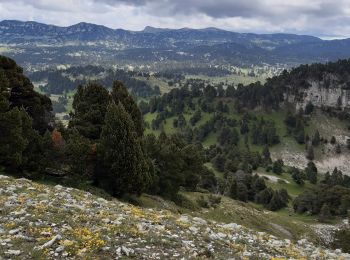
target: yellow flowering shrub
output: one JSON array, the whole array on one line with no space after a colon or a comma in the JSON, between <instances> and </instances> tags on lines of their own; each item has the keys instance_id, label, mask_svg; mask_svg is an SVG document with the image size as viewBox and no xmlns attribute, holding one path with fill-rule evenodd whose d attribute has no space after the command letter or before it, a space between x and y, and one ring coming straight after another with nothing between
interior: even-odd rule
<instances>
[{"instance_id":1,"label":"yellow flowering shrub","mask_svg":"<svg viewBox=\"0 0 350 260\"><path fill-rule=\"evenodd\" d=\"M145 216L144 212L139 208L137 207L132 206L130 209L132 216L139 218L144 218Z\"/></svg>"},{"instance_id":2,"label":"yellow flowering shrub","mask_svg":"<svg viewBox=\"0 0 350 260\"><path fill-rule=\"evenodd\" d=\"M4 224L5 227L9 229L11 229L15 227L16 225L16 223L14 222L8 222Z\"/></svg>"},{"instance_id":3,"label":"yellow flowering shrub","mask_svg":"<svg viewBox=\"0 0 350 260\"><path fill-rule=\"evenodd\" d=\"M48 206L47 204L43 203L39 203L35 205L34 208L34 212L37 214L42 214L46 212L47 212Z\"/></svg>"},{"instance_id":4,"label":"yellow flowering shrub","mask_svg":"<svg viewBox=\"0 0 350 260\"><path fill-rule=\"evenodd\" d=\"M22 195L20 195L17 199L17 201L21 204L23 204L27 199L27 197Z\"/></svg>"},{"instance_id":5,"label":"yellow flowering shrub","mask_svg":"<svg viewBox=\"0 0 350 260\"><path fill-rule=\"evenodd\" d=\"M85 228L76 228L72 230L71 229L70 235L72 236L72 240L64 240L59 243L64 246L66 250L70 255L74 255L78 254L80 255L86 252L87 253L100 250L105 244L105 241L100 238L100 234L97 232L93 232L88 229L89 228L83 227Z\"/></svg>"}]
</instances>

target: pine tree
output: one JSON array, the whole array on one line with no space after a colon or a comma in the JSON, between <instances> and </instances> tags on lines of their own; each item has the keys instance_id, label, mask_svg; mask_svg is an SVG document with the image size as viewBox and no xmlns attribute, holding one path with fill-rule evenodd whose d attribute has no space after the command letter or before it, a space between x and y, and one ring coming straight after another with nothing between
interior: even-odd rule
<instances>
[{"instance_id":1,"label":"pine tree","mask_svg":"<svg viewBox=\"0 0 350 260\"><path fill-rule=\"evenodd\" d=\"M67 143L65 147L65 154L68 159L68 163L72 172L74 177L81 179L88 179L89 175L88 173L89 159L92 151L92 147L89 140L80 135L77 130L74 129L70 135Z\"/></svg>"},{"instance_id":2,"label":"pine tree","mask_svg":"<svg viewBox=\"0 0 350 260\"><path fill-rule=\"evenodd\" d=\"M28 145L34 133L32 127L32 121L28 114L22 109L14 108L4 113L0 113L0 133L1 131L0 139L0 164L6 167L10 170L16 170L24 164L26 163L26 159L24 155L24 152Z\"/></svg>"},{"instance_id":3,"label":"pine tree","mask_svg":"<svg viewBox=\"0 0 350 260\"><path fill-rule=\"evenodd\" d=\"M340 144L337 144L336 146L336 150L335 150L337 154L340 154L341 152L341 148Z\"/></svg>"},{"instance_id":4,"label":"pine tree","mask_svg":"<svg viewBox=\"0 0 350 260\"><path fill-rule=\"evenodd\" d=\"M122 103L125 109L130 115L134 124L137 135L140 137L143 135L144 128L143 124L143 120L141 112L137 105L137 104L132 97L128 92L128 91L122 82L116 80L113 84L112 94L112 98L117 105L119 101L120 102Z\"/></svg>"},{"instance_id":5,"label":"pine tree","mask_svg":"<svg viewBox=\"0 0 350 260\"><path fill-rule=\"evenodd\" d=\"M333 146L336 142L336 140L335 136L332 136L330 142Z\"/></svg>"},{"instance_id":6,"label":"pine tree","mask_svg":"<svg viewBox=\"0 0 350 260\"><path fill-rule=\"evenodd\" d=\"M210 101L211 101L217 96L217 92L215 88L213 86L209 85L206 88L205 86L204 92L204 96Z\"/></svg>"},{"instance_id":7,"label":"pine tree","mask_svg":"<svg viewBox=\"0 0 350 260\"><path fill-rule=\"evenodd\" d=\"M307 151L306 158L311 161L314 160L314 150L312 145L309 145Z\"/></svg>"},{"instance_id":8,"label":"pine tree","mask_svg":"<svg viewBox=\"0 0 350 260\"><path fill-rule=\"evenodd\" d=\"M275 174L280 174L278 175L282 174L283 170L283 166L284 164L282 159L277 159L279 160L274 161L273 165L273 169L272 169Z\"/></svg>"},{"instance_id":9,"label":"pine tree","mask_svg":"<svg viewBox=\"0 0 350 260\"><path fill-rule=\"evenodd\" d=\"M8 100L9 96L9 82L3 70L0 67L0 114L1 112L5 112L9 109L9 105L10 105Z\"/></svg>"},{"instance_id":10,"label":"pine tree","mask_svg":"<svg viewBox=\"0 0 350 260\"><path fill-rule=\"evenodd\" d=\"M278 192L274 191L271 199L268 205L267 206L268 209L272 211L275 211L283 207L284 205L281 197L280 196Z\"/></svg>"},{"instance_id":11,"label":"pine tree","mask_svg":"<svg viewBox=\"0 0 350 260\"><path fill-rule=\"evenodd\" d=\"M243 136L244 134L249 132L249 127L246 121L244 120L241 121L241 123L240 132Z\"/></svg>"},{"instance_id":12,"label":"pine tree","mask_svg":"<svg viewBox=\"0 0 350 260\"><path fill-rule=\"evenodd\" d=\"M234 86L233 85L229 85L226 90L226 97L228 97L233 98L235 94L235 90L236 91Z\"/></svg>"},{"instance_id":13,"label":"pine tree","mask_svg":"<svg viewBox=\"0 0 350 260\"><path fill-rule=\"evenodd\" d=\"M69 128L75 128L80 134L86 138L90 139L95 140L99 139L104 121L105 116L107 109L107 107L110 102L110 97L109 93L101 84L91 83L85 86L78 86L77 92L74 96L73 105L74 112L71 115L71 119L69 123Z\"/></svg>"},{"instance_id":14,"label":"pine tree","mask_svg":"<svg viewBox=\"0 0 350 260\"><path fill-rule=\"evenodd\" d=\"M262 153L264 161L268 164L271 163L271 157L269 149L267 145L265 145L263 150Z\"/></svg>"},{"instance_id":15,"label":"pine tree","mask_svg":"<svg viewBox=\"0 0 350 260\"><path fill-rule=\"evenodd\" d=\"M114 101L108 108L105 118L105 123L102 129L100 141L98 148L98 159L102 168L97 170L96 180L111 193L116 196L120 196L126 193L141 194L149 185L152 179L148 169L148 165L141 147L140 141L135 133L134 125L130 115L126 111L122 103L115 104Z\"/></svg>"},{"instance_id":16,"label":"pine tree","mask_svg":"<svg viewBox=\"0 0 350 260\"><path fill-rule=\"evenodd\" d=\"M190 119L190 124L193 126L200 120L202 116L201 114L201 110L196 110L196 111L192 117Z\"/></svg>"},{"instance_id":17,"label":"pine tree","mask_svg":"<svg viewBox=\"0 0 350 260\"><path fill-rule=\"evenodd\" d=\"M248 200L248 189L246 185L242 182L238 182L237 185L237 199L242 201L245 202Z\"/></svg>"},{"instance_id":18,"label":"pine tree","mask_svg":"<svg viewBox=\"0 0 350 260\"><path fill-rule=\"evenodd\" d=\"M297 171L293 171L292 176L293 179L295 183L297 183L299 185L304 185L304 181L305 175L304 177L303 173L298 170Z\"/></svg>"},{"instance_id":19,"label":"pine tree","mask_svg":"<svg viewBox=\"0 0 350 260\"><path fill-rule=\"evenodd\" d=\"M182 129L187 125L187 123L185 117L184 118L183 114L180 114L178 117L178 121L177 126Z\"/></svg>"},{"instance_id":20,"label":"pine tree","mask_svg":"<svg viewBox=\"0 0 350 260\"><path fill-rule=\"evenodd\" d=\"M314 106L310 100L306 105L305 108L305 114L308 115L312 113L314 109Z\"/></svg>"},{"instance_id":21,"label":"pine tree","mask_svg":"<svg viewBox=\"0 0 350 260\"><path fill-rule=\"evenodd\" d=\"M234 178L230 181L229 188L229 196L234 199L237 199L237 182L235 178Z\"/></svg>"},{"instance_id":22,"label":"pine tree","mask_svg":"<svg viewBox=\"0 0 350 260\"><path fill-rule=\"evenodd\" d=\"M256 193L255 199L256 203L264 205L266 207L269 203L273 195L274 192L271 188L267 188L261 191L257 194Z\"/></svg>"},{"instance_id":23,"label":"pine tree","mask_svg":"<svg viewBox=\"0 0 350 260\"><path fill-rule=\"evenodd\" d=\"M236 172L238 170L238 166L236 162L232 160L227 160L224 167L224 171L227 172Z\"/></svg>"},{"instance_id":24,"label":"pine tree","mask_svg":"<svg viewBox=\"0 0 350 260\"><path fill-rule=\"evenodd\" d=\"M317 182L317 169L314 163L313 162L309 162L306 168L305 167L306 178L311 182L309 183L316 184Z\"/></svg>"},{"instance_id":25,"label":"pine tree","mask_svg":"<svg viewBox=\"0 0 350 260\"><path fill-rule=\"evenodd\" d=\"M326 203L324 203L321 208L319 215L319 220L320 222L324 222L328 221L331 217L331 214L329 205Z\"/></svg>"},{"instance_id":26,"label":"pine tree","mask_svg":"<svg viewBox=\"0 0 350 260\"><path fill-rule=\"evenodd\" d=\"M252 188L254 191L254 193L258 193L263 190L267 188L267 187L263 178L257 176L255 180L255 181L252 182Z\"/></svg>"},{"instance_id":27,"label":"pine tree","mask_svg":"<svg viewBox=\"0 0 350 260\"><path fill-rule=\"evenodd\" d=\"M23 73L23 69L17 65L15 61L9 58L0 55L0 85L2 85L0 88L1 91L5 90L9 102L10 108L16 108L21 109L23 108L32 120L32 127L41 133L39 134L44 134L49 127L49 123L53 120L51 115L52 107L51 100L46 96L34 91L34 86L30 81ZM0 103L2 103L1 99Z\"/></svg>"},{"instance_id":28,"label":"pine tree","mask_svg":"<svg viewBox=\"0 0 350 260\"><path fill-rule=\"evenodd\" d=\"M312 141L312 145L317 146L319 145L321 138L320 139L320 134L318 130L317 129L313 137Z\"/></svg>"},{"instance_id":29,"label":"pine tree","mask_svg":"<svg viewBox=\"0 0 350 260\"><path fill-rule=\"evenodd\" d=\"M225 157L221 154L219 154L214 158L213 159L213 163L215 167L218 171L224 171L224 169L226 161Z\"/></svg>"},{"instance_id":30,"label":"pine tree","mask_svg":"<svg viewBox=\"0 0 350 260\"><path fill-rule=\"evenodd\" d=\"M297 129L295 136L298 143L300 144L304 144L305 142L305 131L303 127L299 128L301 129Z\"/></svg>"},{"instance_id":31,"label":"pine tree","mask_svg":"<svg viewBox=\"0 0 350 260\"><path fill-rule=\"evenodd\" d=\"M259 140L259 129L257 127L256 123L253 123L251 131L251 134L252 144L256 144L254 145L258 144Z\"/></svg>"}]
</instances>

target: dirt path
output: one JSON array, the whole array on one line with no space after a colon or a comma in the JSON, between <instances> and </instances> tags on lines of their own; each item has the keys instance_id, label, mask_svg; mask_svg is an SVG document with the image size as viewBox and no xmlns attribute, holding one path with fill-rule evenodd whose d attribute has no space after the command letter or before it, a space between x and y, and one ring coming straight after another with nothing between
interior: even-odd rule
<instances>
[{"instance_id":1,"label":"dirt path","mask_svg":"<svg viewBox=\"0 0 350 260\"><path fill-rule=\"evenodd\" d=\"M278 177L265 174L257 173L258 175L262 177L266 177L268 179L272 182L276 183L280 180L285 181L283 182L289 183L289 181L281 178L278 178Z\"/></svg>"}]
</instances>

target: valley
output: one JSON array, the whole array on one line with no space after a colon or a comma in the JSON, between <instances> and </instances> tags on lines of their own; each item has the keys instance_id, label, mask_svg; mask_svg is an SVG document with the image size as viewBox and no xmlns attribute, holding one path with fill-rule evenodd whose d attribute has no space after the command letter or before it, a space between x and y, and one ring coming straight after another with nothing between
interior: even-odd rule
<instances>
[{"instance_id":1,"label":"valley","mask_svg":"<svg viewBox=\"0 0 350 260\"><path fill-rule=\"evenodd\" d=\"M325 40L314 36L279 33L273 34L241 33L209 27L204 29L165 29L148 26L138 31L119 29L84 22L68 26L61 26L4 19L0 25L0 209L0 258L15 259L247 259L350 259L350 43L349 39Z\"/></svg>"}]
</instances>

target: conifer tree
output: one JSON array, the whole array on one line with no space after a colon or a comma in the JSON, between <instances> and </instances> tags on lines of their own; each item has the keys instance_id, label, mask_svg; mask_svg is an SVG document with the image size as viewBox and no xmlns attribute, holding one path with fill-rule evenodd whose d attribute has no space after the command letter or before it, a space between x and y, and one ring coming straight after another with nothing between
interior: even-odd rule
<instances>
[{"instance_id":1,"label":"conifer tree","mask_svg":"<svg viewBox=\"0 0 350 260\"><path fill-rule=\"evenodd\" d=\"M0 140L0 164L3 165L9 166L14 168L18 167L21 163L22 159L22 153L26 146L26 140L22 137L21 130L21 121L20 112L17 108L7 112L0 114L0 129L1 133Z\"/></svg>"},{"instance_id":2,"label":"conifer tree","mask_svg":"<svg viewBox=\"0 0 350 260\"><path fill-rule=\"evenodd\" d=\"M269 203L274 193L274 192L270 187L263 190L256 194L255 199L256 202L265 206L266 207Z\"/></svg>"},{"instance_id":3,"label":"conifer tree","mask_svg":"<svg viewBox=\"0 0 350 260\"><path fill-rule=\"evenodd\" d=\"M306 158L311 161L314 160L314 150L312 145L309 145L307 149Z\"/></svg>"},{"instance_id":4,"label":"conifer tree","mask_svg":"<svg viewBox=\"0 0 350 260\"><path fill-rule=\"evenodd\" d=\"M125 109L130 115L134 124L136 133L140 138L143 134L144 128L143 124L143 120L141 112L136 103L122 82L116 80L113 84L112 94L112 98L117 105L119 101L120 102L122 103Z\"/></svg>"},{"instance_id":5,"label":"conifer tree","mask_svg":"<svg viewBox=\"0 0 350 260\"><path fill-rule=\"evenodd\" d=\"M277 191L274 191L270 201L268 205L267 206L268 209L274 211L279 209L285 206L284 205L284 204L281 197Z\"/></svg>"},{"instance_id":6,"label":"conifer tree","mask_svg":"<svg viewBox=\"0 0 350 260\"><path fill-rule=\"evenodd\" d=\"M105 115L107 110L107 107L110 101L110 96L108 92L102 85L94 83L90 83L85 86L78 86L77 92L74 96L73 105L74 112L70 114L72 118L69 123L69 128L74 128L83 136L89 139L95 140L99 138L104 122Z\"/></svg>"},{"instance_id":7,"label":"conifer tree","mask_svg":"<svg viewBox=\"0 0 350 260\"><path fill-rule=\"evenodd\" d=\"M0 55L0 78L1 92L5 89L10 108L15 108L22 109L23 107L32 120L33 128L37 130L42 134L49 128L49 124L52 118L51 117L52 106L51 101L47 96L40 94L34 90L34 86L30 81L23 73L23 69L17 65L15 61L9 58Z\"/></svg>"},{"instance_id":8,"label":"conifer tree","mask_svg":"<svg viewBox=\"0 0 350 260\"><path fill-rule=\"evenodd\" d=\"M319 215L319 221L324 222L328 221L331 217L331 214L329 205L326 203L324 203L321 208Z\"/></svg>"},{"instance_id":9,"label":"conifer tree","mask_svg":"<svg viewBox=\"0 0 350 260\"><path fill-rule=\"evenodd\" d=\"M65 154L68 159L68 163L70 166L73 176L80 179L87 179L88 175L89 158L92 150L92 147L89 140L80 135L76 129L73 130L68 139L67 143L65 147Z\"/></svg>"},{"instance_id":10,"label":"conifer tree","mask_svg":"<svg viewBox=\"0 0 350 260\"><path fill-rule=\"evenodd\" d=\"M5 112L8 110L9 106L8 98L9 96L9 82L5 75L4 71L0 68L0 114L1 112Z\"/></svg>"},{"instance_id":11,"label":"conifer tree","mask_svg":"<svg viewBox=\"0 0 350 260\"><path fill-rule=\"evenodd\" d=\"M267 164L271 163L271 157L269 149L267 145L265 145L263 150L262 152L263 158L266 164L267 162Z\"/></svg>"},{"instance_id":12,"label":"conifer tree","mask_svg":"<svg viewBox=\"0 0 350 260\"><path fill-rule=\"evenodd\" d=\"M273 169L273 172L279 175L282 174L283 170L283 167L284 163L282 159L277 159L279 160L274 161L272 171Z\"/></svg>"},{"instance_id":13,"label":"conifer tree","mask_svg":"<svg viewBox=\"0 0 350 260\"><path fill-rule=\"evenodd\" d=\"M135 134L134 124L130 116L120 101L117 105L113 101L109 106L105 118L105 123L102 129L100 143L97 150L98 154L98 159L102 167L98 169L96 178L101 185L114 195L120 196L126 193L141 194L149 185L151 181L151 176L149 172L148 165L142 150L140 141Z\"/></svg>"},{"instance_id":14,"label":"conifer tree","mask_svg":"<svg viewBox=\"0 0 350 260\"><path fill-rule=\"evenodd\" d=\"M336 142L336 140L335 136L332 136L330 142L333 146Z\"/></svg>"},{"instance_id":15,"label":"conifer tree","mask_svg":"<svg viewBox=\"0 0 350 260\"><path fill-rule=\"evenodd\" d=\"M316 184L317 182L317 169L314 163L313 162L309 162L305 170L306 176L306 178L311 182L309 183Z\"/></svg>"},{"instance_id":16,"label":"conifer tree","mask_svg":"<svg viewBox=\"0 0 350 260\"><path fill-rule=\"evenodd\" d=\"M312 140L312 144L315 146L318 146L320 142L321 138L320 139L320 134L318 130L317 129L314 135Z\"/></svg>"},{"instance_id":17,"label":"conifer tree","mask_svg":"<svg viewBox=\"0 0 350 260\"><path fill-rule=\"evenodd\" d=\"M341 152L341 148L340 144L337 144L336 146L336 150L335 150L337 154L340 154Z\"/></svg>"}]
</instances>

